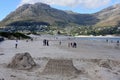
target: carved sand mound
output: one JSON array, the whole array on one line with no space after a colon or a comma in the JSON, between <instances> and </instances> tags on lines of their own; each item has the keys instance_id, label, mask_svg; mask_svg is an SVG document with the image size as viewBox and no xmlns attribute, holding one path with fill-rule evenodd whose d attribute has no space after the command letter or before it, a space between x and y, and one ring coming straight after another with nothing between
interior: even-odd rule
<instances>
[{"instance_id":1,"label":"carved sand mound","mask_svg":"<svg viewBox=\"0 0 120 80\"><path fill-rule=\"evenodd\" d=\"M12 68L21 69L25 70L30 69L34 66L36 65L36 64L30 54L26 52L27 53L19 53L14 56L12 60L8 65L8 67Z\"/></svg>"},{"instance_id":2,"label":"carved sand mound","mask_svg":"<svg viewBox=\"0 0 120 80\"><path fill-rule=\"evenodd\" d=\"M79 72L73 65L73 64L72 60L62 60L58 59L60 60L54 59L50 59L47 64L45 68L42 73L42 74L46 75L46 74L50 75L48 74L52 75L50 74L56 75L57 74L69 76L73 75L77 73L79 73Z\"/></svg>"}]
</instances>

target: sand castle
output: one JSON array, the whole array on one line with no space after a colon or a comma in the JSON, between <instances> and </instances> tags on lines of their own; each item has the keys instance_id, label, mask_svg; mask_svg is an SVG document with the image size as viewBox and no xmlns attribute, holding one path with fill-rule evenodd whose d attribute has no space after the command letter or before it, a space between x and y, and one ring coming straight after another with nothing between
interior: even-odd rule
<instances>
[{"instance_id":1,"label":"sand castle","mask_svg":"<svg viewBox=\"0 0 120 80\"><path fill-rule=\"evenodd\" d=\"M30 69L34 66L36 65L36 64L30 54L26 52L27 53L19 53L14 56L12 60L8 65L8 67L12 68L21 69L25 70Z\"/></svg>"},{"instance_id":2,"label":"sand castle","mask_svg":"<svg viewBox=\"0 0 120 80\"><path fill-rule=\"evenodd\" d=\"M73 65L73 64L72 60L58 59L50 59L44 69L42 73L42 74L47 75L45 74L52 75L50 74L55 75L57 74L62 75L69 76L79 73L79 72Z\"/></svg>"}]
</instances>

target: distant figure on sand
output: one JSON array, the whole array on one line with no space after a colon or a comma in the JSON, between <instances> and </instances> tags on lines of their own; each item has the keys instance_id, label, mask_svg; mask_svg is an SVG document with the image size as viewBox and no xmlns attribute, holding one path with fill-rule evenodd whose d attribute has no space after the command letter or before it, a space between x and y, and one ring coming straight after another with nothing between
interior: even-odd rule
<instances>
[{"instance_id":1,"label":"distant figure on sand","mask_svg":"<svg viewBox=\"0 0 120 80\"><path fill-rule=\"evenodd\" d=\"M117 46L119 46L119 39L117 42Z\"/></svg>"},{"instance_id":2,"label":"distant figure on sand","mask_svg":"<svg viewBox=\"0 0 120 80\"><path fill-rule=\"evenodd\" d=\"M108 42L108 39L106 39L106 42Z\"/></svg>"},{"instance_id":3,"label":"distant figure on sand","mask_svg":"<svg viewBox=\"0 0 120 80\"><path fill-rule=\"evenodd\" d=\"M49 40L44 39L43 42L43 46L49 46Z\"/></svg>"},{"instance_id":4,"label":"distant figure on sand","mask_svg":"<svg viewBox=\"0 0 120 80\"><path fill-rule=\"evenodd\" d=\"M59 45L61 45L61 41L59 41Z\"/></svg>"},{"instance_id":5,"label":"distant figure on sand","mask_svg":"<svg viewBox=\"0 0 120 80\"><path fill-rule=\"evenodd\" d=\"M46 40L46 45L49 46L49 40Z\"/></svg>"},{"instance_id":6,"label":"distant figure on sand","mask_svg":"<svg viewBox=\"0 0 120 80\"><path fill-rule=\"evenodd\" d=\"M71 41L70 46L71 47L73 47L73 43Z\"/></svg>"},{"instance_id":7,"label":"distant figure on sand","mask_svg":"<svg viewBox=\"0 0 120 80\"><path fill-rule=\"evenodd\" d=\"M70 42L72 43L68 43L68 47L77 48L77 43L75 42Z\"/></svg>"},{"instance_id":8,"label":"distant figure on sand","mask_svg":"<svg viewBox=\"0 0 120 80\"><path fill-rule=\"evenodd\" d=\"M18 40L16 40L15 44L15 48L19 47L18 46Z\"/></svg>"},{"instance_id":9,"label":"distant figure on sand","mask_svg":"<svg viewBox=\"0 0 120 80\"><path fill-rule=\"evenodd\" d=\"M28 42L28 40L25 41Z\"/></svg>"},{"instance_id":10,"label":"distant figure on sand","mask_svg":"<svg viewBox=\"0 0 120 80\"><path fill-rule=\"evenodd\" d=\"M44 39L43 42L43 46L46 46L46 39Z\"/></svg>"},{"instance_id":11,"label":"distant figure on sand","mask_svg":"<svg viewBox=\"0 0 120 80\"><path fill-rule=\"evenodd\" d=\"M33 41L33 38L31 38L31 41Z\"/></svg>"},{"instance_id":12,"label":"distant figure on sand","mask_svg":"<svg viewBox=\"0 0 120 80\"><path fill-rule=\"evenodd\" d=\"M77 48L77 43L75 41L73 44L73 48Z\"/></svg>"}]
</instances>

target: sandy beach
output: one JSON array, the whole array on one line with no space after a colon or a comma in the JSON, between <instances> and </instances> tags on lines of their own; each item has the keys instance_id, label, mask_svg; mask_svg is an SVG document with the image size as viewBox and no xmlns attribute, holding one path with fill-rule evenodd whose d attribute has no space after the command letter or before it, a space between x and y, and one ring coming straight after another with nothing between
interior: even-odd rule
<instances>
[{"instance_id":1,"label":"sandy beach","mask_svg":"<svg viewBox=\"0 0 120 80\"><path fill-rule=\"evenodd\" d=\"M6 40L2 42L0 42L0 79L9 80L120 80L120 46L117 46L116 43L108 43L104 41L78 40L74 38L65 37L61 36L51 36L47 35L49 36L31 36L35 39L32 41L30 40L29 39L27 43L26 40L19 40L18 43L18 48L15 48L15 40ZM23 52L28 52L33 58L37 65L30 70L19 70L11 68L8 68L7 66L11 61L13 57L16 53L25 53ZM77 44L77 48L68 47L68 43L72 43L70 42L76 42ZM43 46L43 39L48 39L49 41L49 46ZM71 73L70 76L68 75L59 74L59 68L62 70L62 71L63 73L67 74ZM64 71L62 67L68 62L69 64L65 69ZM74 74L73 72L77 70L80 73ZM52 68L48 65L54 65L53 68ZM61 40L61 46L59 43ZM59 65L61 62L62 66L60 65L59 67ZM67 69L72 69L68 71L67 70ZM64 64L64 61L66 61L66 63ZM50 72L52 74L47 74ZM55 65L53 64L57 64L57 66ZM41 73L46 73L44 74Z\"/></svg>"}]
</instances>

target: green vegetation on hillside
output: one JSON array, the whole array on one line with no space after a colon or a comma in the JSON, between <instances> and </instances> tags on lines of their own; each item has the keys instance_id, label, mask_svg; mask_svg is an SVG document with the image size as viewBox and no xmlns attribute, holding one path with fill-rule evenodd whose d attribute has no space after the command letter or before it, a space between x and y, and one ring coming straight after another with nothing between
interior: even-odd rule
<instances>
[{"instance_id":1,"label":"green vegetation on hillside","mask_svg":"<svg viewBox=\"0 0 120 80\"><path fill-rule=\"evenodd\" d=\"M0 35L5 37L12 38L10 37L23 38L28 38L24 35L22 35L27 33L42 34L48 34L55 35L53 34L66 35L76 36L81 35L96 35L94 36L99 35L120 35L120 28L119 26L109 27L104 27L88 26L68 26L64 27L56 26L28 26L30 27L24 26L19 26L13 27L14 26L10 27L9 27L3 30L5 32L0 32ZM19 33L17 32L22 32L20 33ZM20 34L22 33L23 33L24 34Z\"/></svg>"},{"instance_id":2,"label":"green vegetation on hillside","mask_svg":"<svg viewBox=\"0 0 120 80\"><path fill-rule=\"evenodd\" d=\"M75 36L80 35L96 35L94 36L99 35L120 35L120 27L104 27L100 28L102 27L88 26L80 26L68 27L62 28L54 26L50 26L52 27L49 27L48 31L45 32L49 34L54 34L69 35Z\"/></svg>"},{"instance_id":3,"label":"green vegetation on hillside","mask_svg":"<svg viewBox=\"0 0 120 80\"><path fill-rule=\"evenodd\" d=\"M70 32L71 35L96 35L94 36L99 35L119 35L120 34L120 30L119 27L101 27L103 28L99 27L93 27L85 26L87 27L83 26L81 27L76 27L72 28L72 30Z\"/></svg>"},{"instance_id":4,"label":"green vegetation on hillside","mask_svg":"<svg viewBox=\"0 0 120 80\"><path fill-rule=\"evenodd\" d=\"M10 39L30 39L30 37L25 35L21 33L15 32L17 33L7 32L0 32L0 36Z\"/></svg>"}]
</instances>

